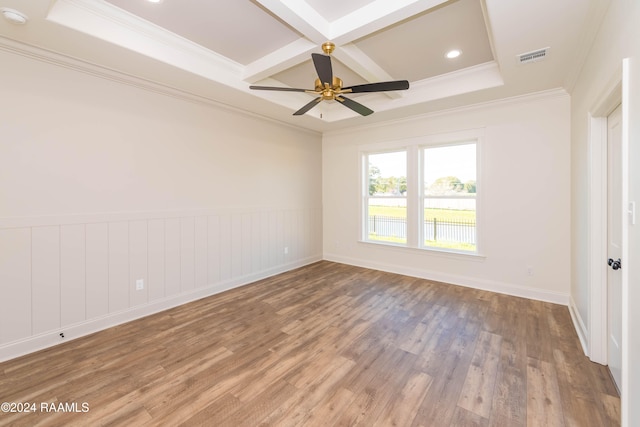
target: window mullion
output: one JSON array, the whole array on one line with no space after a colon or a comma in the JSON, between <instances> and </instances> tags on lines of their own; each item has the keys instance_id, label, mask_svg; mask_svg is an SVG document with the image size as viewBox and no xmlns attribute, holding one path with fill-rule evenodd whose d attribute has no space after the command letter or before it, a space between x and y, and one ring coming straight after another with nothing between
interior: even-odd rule
<instances>
[{"instance_id":1,"label":"window mullion","mask_svg":"<svg viewBox=\"0 0 640 427\"><path fill-rule=\"evenodd\" d=\"M420 204L419 165L419 150L417 146L411 146L407 148L407 245L410 247L419 247L420 219L419 208Z\"/></svg>"},{"instance_id":2,"label":"window mullion","mask_svg":"<svg viewBox=\"0 0 640 427\"><path fill-rule=\"evenodd\" d=\"M360 176L362 180L361 186L362 196L360 211L360 217L362 221L360 229L360 238L363 240L367 240L368 236L368 221L369 211L368 207L369 201L369 172L369 160L367 154L362 156Z\"/></svg>"}]
</instances>

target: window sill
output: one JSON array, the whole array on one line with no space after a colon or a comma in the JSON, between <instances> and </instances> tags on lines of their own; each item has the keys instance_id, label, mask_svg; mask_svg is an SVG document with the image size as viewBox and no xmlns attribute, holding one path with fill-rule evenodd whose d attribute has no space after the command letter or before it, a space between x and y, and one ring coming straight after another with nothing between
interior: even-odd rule
<instances>
[{"instance_id":1,"label":"window sill","mask_svg":"<svg viewBox=\"0 0 640 427\"><path fill-rule=\"evenodd\" d=\"M395 244L391 243L359 240L359 244L388 248L391 250L396 250L404 252L408 251L425 254L432 256L440 257L450 259L458 259L477 262L484 262L486 256L478 253L474 253L458 251L437 249L423 248L413 247L400 244Z\"/></svg>"}]
</instances>

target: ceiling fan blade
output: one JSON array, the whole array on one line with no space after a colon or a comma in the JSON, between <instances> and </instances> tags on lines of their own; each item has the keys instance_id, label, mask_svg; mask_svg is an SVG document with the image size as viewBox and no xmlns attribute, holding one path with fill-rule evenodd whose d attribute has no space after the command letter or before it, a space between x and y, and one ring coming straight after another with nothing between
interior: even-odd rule
<instances>
[{"instance_id":1,"label":"ceiling fan blade","mask_svg":"<svg viewBox=\"0 0 640 427\"><path fill-rule=\"evenodd\" d=\"M351 93L374 92L390 91L401 90L407 90L409 87L409 82L406 80L400 80L398 81L391 81L358 85L353 86L349 87L343 88L343 91L348 91L350 88Z\"/></svg>"},{"instance_id":2,"label":"ceiling fan blade","mask_svg":"<svg viewBox=\"0 0 640 427\"><path fill-rule=\"evenodd\" d=\"M312 57L315 68L317 73L320 80L323 84L328 83L330 87L333 83L332 65L330 56L320 54L312 53Z\"/></svg>"},{"instance_id":3,"label":"ceiling fan blade","mask_svg":"<svg viewBox=\"0 0 640 427\"><path fill-rule=\"evenodd\" d=\"M259 86L250 86L249 88L253 90L261 90L282 91L301 92L305 92L308 90L304 89L295 88L281 87Z\"/></svg>"},{"instance_id":4,"label":"ceiling fan blade","mask_svg":"<svg viewBox=\"0 0 640 427\"><path fill-rule=\"evenodd\" d=\"M292 114L295 115L302 115L314 107L319 104L322 99L322 97L318 97L310 102L294 113Z\"/></svg>"},{"instance_id":5,"label":"ceiling fan blade","mask_svg":"<svg viewBox=\"0 0 640 427\"><path fill-rule=\"evenodd\" d=\"M336 100L343 104L345 106L349 108L363 116L371 115L374 111L357 102L345 97L340 96L336 96Z\"/></svg>"}]
</instances>

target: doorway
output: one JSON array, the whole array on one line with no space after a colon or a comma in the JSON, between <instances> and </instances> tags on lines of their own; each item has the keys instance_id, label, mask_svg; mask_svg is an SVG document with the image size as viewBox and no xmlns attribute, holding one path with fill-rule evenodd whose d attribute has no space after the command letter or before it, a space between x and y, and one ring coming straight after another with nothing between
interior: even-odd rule
<instances>
[{"instance_id":1,"label":"doorway","mask_svg":"<svg viewBox=\"0 0 640 427\"><path fill-rule=\"evenodd\" d=\"M611 375L619 390L621 390L622 380L622 278L621 270L622 266L622 224L623 220L622 201L622 109L619 105L607 118L607 252L608 256L607 287L607 360Z\"/></svg>"}]
</instances>

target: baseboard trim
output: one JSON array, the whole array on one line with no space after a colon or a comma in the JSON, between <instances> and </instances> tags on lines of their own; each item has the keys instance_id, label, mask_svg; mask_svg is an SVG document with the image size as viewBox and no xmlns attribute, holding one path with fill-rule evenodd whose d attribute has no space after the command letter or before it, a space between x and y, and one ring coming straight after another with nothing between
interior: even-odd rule
<instances>
[{"instance_id":1,"label":"baseboard trim","mask_svg":"<svg viewBox=\"0 0 640 427\"><path fill-rule=\"evenodd\" d=\"M484 279L480 279L472 277L456 275L429 270L411 268L402 266L346 257L338 255L325 253L324 260L335 262L409 276L442 282L477 289L500 293L508 295L569 306L569 294L543 290Z\"/></svg>"},{"instance_id":2,"label":"baseboard trim","mask_svg":"<svg viewBox=\"0 0 640 427\"><path fill-rule=\"evenodd\" d=\"M571 296L569 306L569 310L573 324L579 338L585 356L589 356L589 345L587 329L583 320L572 297Z\"/></svg>"},{"instance_id":3,"label":"baseboard trim","mask_svg":"<svg viewBox=\"0 0 640 427\"><path fill-rule=\"evenodd\" d=\"M321 256L314 256L268 269L249 275L243 276L177 295L151 301L147 304L109 314L105 316L29 337L25 339L3 344L0 348L0 362L5 361L54 346L125 323L194 301L215 295L228 290L244 286L263 279L323 260ZM64 333L64 339L59 335Z\"/></svg>"}]
</instances>

